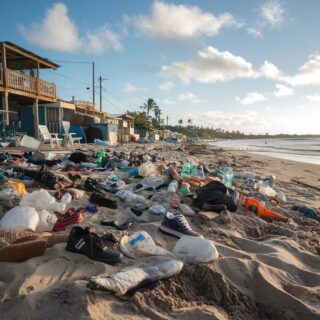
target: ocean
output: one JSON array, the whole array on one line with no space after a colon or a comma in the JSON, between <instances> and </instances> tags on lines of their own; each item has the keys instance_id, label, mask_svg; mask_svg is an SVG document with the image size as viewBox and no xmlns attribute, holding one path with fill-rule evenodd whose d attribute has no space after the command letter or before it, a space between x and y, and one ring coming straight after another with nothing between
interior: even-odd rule
<instances>
[{"instance_id":1,"label":"ocean","mask_svg":"<svg viewBox=\"0 0 320 320\"><path fill-rule=\"evenodd\" d=\"M317 164L320 165L320 138L288 138L284 139L280 138L275 139L255 139L233 140L221 140L210 142L213 144L225 148L237 150L241 150L257 154L262 154L273 157L301 162Z\"/></svg>"}]
</instances>

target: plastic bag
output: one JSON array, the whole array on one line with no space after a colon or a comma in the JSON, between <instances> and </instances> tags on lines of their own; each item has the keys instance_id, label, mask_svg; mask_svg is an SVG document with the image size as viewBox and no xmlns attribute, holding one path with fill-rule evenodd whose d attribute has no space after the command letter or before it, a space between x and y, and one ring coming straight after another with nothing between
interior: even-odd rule
<instances>
[{"instance_id":1,"label":"plastic bag","mask_svg":"<svg viewBox=\"0 0 320 320\"><path fill-rule=\"evenodd\" d=\"M123 236L120 241L120 248L123 253L129 257L133 258L138 257L155 255L164 256L173 256L170 252L163 248L155 244L151 236L147 232L143 231L139 231L129 236Z\"/></svg>"},{"instance_id":2,"label":"plastic bag","mask_svg":"<svg viewBox=\"0 0 320 320\"><path fill-rule=\"evenodd\" d=\"M158 169L157 171L157 167L151 162L145 162L147 163L142 163L140 167L139 168L139 175L140 175L146 178L158 177L160 175Z\"/></svg>"},{"instance_id":3,"label":"plastic bag","mask_svg":"<svg viewBox=\"0 0 320 320\"><path fill-rule=\"evenodd\" d=\"M35 191L22 197L20 204L22 206L28 206L33 207L37 210L39 211L46 210L50 212L57 211L64 211L66 207L66 204L70 203L72 199L72 198L70 194L66 194L62 197L61 202L57 202L55 198L49 194L46 190L42 189L38 190L40 191Z\"/></svg>"},{"instance_id":4,"label":"plastic bag","mask_svg":"<svg viewBox=\"0 0 320 320\"><path fill-rule=\"evenodd\" d=\"M18 206L8 211L3 217L0 222L0 228L3 230L24 229L28 229L34 231L35 231L38 225L39 221L39 216L37 212L34 208L26 206Z\"/></svg>"},{"instance_id":5,"label":"plastic bag","mask_svg":"<svg viewBox=\"0 0 320 320\"><path fill-rule=\"evenodd\" d=\"M36 229L37 232L52 231L54 225L56 224L57 220L57 216L45 210L41 210L43 211L39 212L39 223Z\"/></svg>"},{"instance_id":6,"label":"plastic bag","mask_svg":"<svg viewBox=\"0 0 320 320\"><path fill-rule=\"evenodd\" d=\"M176 257L181 259L189 263L196 263L209 262L213 260L216 260L219 256L218 252L212 241L199 237L185 236L180 238L176 244L174 248L173 252Z\"/></svg>"}]
</instances>

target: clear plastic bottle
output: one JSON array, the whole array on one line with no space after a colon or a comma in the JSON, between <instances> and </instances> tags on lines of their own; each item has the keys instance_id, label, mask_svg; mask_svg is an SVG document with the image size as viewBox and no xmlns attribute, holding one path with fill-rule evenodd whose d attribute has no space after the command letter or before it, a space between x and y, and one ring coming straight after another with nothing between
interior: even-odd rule
<instances>
[{"instance_id":1,"label":"clear plastic bottle","mask_svg":"<svg viewBox=\"0 0 320 320\"><path fill-rule=\"evenodd\" d=\"M187 178L190 177L191 171L191 165L190 160L186 160L183 166L182 173L181 171L181 175L183 178Z\"/></svg>"},{"instance_id":2,"label":"clear plastic bottle","mask_svg":"<svg viewBox=\"0 0 320 320\"><path fill-rule=\"evenodd\" d=\"M205 179L205 177L206 177L204 172L203 167L202 165L198 165L197 167L196 176L200 177L201 179Z\"/></svg>"},{"instance_id":3,"label":"clear plastic bottle","mask_svg":"<svg viewBox=\"0 0 320 320\"><path fill-rule=\"evenodd\" d=\"M179 185L177 181L176 180L172 180L168 186L167 192L170 194L171 194L175 193L178 189Z\"/></svg>"},{"instance_id":4,"label":"clear plastic bottle","mask_svg":"<svg viewBox=\"0 0 320 320\"><path fill-rule=\"evenodd\" d=\"M233 172L233 170L231 166L229 164L225 170L224 169L223 177L223 181L226 186L230 188L232 188Z\"/></svg>"},{"instance_id":5,"label":"clear plastic bottle","mask_svg":"<svg viewBox=\"0 0 320 320\"><path fill-rule=\"evenodd\" d=\"M119 198L127 202L132 203L139 203L146 204L147 202L146 198L145 198L142 196L140 196L130 191L125 190L121 190L116 193L116 194Z\"/></svg>"}]
</instances>

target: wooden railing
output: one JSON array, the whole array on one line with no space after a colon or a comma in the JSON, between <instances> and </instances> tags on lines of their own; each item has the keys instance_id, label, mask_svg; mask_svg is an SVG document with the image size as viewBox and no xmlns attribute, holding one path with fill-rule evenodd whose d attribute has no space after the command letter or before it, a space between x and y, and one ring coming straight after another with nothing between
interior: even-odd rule
<instances>
[{"instance_id":1,"label":"wooden railing","mask_svg":"<svg viewBox=\"0 0 320 320\"><path fill-rule=\"evenodd\" d=\"M39 81L39 91L37 85L37 79L23 74L23 73L14 70L8 69L5 69L6 77L6 87L16 90L37 95L39 96L43 96L51 98L56 99L56 87L54 83L49 83L42 80ZM0 69L0 84L3 84L3 71L4 70Z\"/></svg>"},{"instance_id":2,"label":"wooden railing","mask_svg":"<svg viewBox=\"0 0 320 320\"><path fill-rule=\"evenodd\" d=\"M0 85L3 85L3 69L0 65Z\"/></svg>"}]
</instances>

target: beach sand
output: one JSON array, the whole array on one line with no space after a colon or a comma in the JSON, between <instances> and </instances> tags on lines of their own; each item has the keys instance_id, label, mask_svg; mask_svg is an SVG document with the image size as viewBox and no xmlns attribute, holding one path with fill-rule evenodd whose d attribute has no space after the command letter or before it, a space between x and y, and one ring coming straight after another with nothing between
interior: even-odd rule
<instances>
[{"instance_id":1,"label":"beach sand","mask_svg":"<svg viewBox=\"0 0 320 320\"><path fill-rule=\"evenodd\" d=\"M210 263L198 265L185 264L181 273L171 278L159 281L125 297L120 298L105 292L91 291L86 288L88 278L95 275L114 272L125 266L147 266L166 259L162 257L150 257L135 259L125 258L121 264L109 265L94 261L82 255L67 252L63 243L48 249L43 256L30 259L21 263L0 263L0 318L4 320L37 319L80 319L195 319L199 320L210 319L282 319L320 319L320 225L317 221L305 218L302 214L289 210L294 203L320 209L320 191L297 184L290 178L300 179L309 184L320 187L320 166L278 159L236 151L224 151L220 149L191 155L173 150L172 145L167 144L139 145L137 150L155 149L169 161L178 162L190 158L196 161L204 160L213 167L225 167L227 163L232 163L237 171L248 172L263 178L272 174L276 176L276 187L286 195L287 203L282 206L298 226L278 222L268 223L240 208L236 213L232 213L232 223L225 225L216 220L206 221L197 216L188 219L193 229L214 242L220 254L219 259ZM98 213L86 215L86 221L81 226L92 226L100 235L113 229L99 225L102 218L124 218L123 207L116 210L102 208ZM161 233L158 229L160 222L136 224L128 232L143 230L147 231L159 245L172 251L177 239ZM124 145L116 149L130 150L137 145ZM72 205L88 204L88 197L76 202Z\"/></svg>"}]
</instances>

